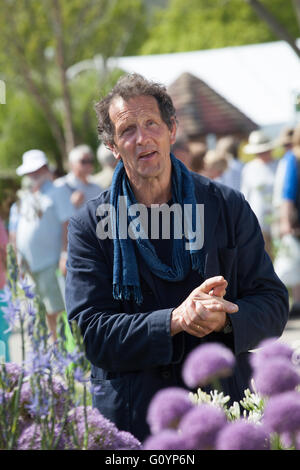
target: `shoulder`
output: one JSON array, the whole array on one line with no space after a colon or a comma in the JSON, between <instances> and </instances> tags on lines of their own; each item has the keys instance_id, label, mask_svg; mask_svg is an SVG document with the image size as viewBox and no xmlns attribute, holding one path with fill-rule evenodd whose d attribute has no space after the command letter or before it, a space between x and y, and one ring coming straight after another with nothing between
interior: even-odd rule
<instances>
[{"instance_id":1,"label":"shoulder","mask_svg":"<svg viewBox=\"0 0 300 470\"><path fill-rule=\"evenodd\" d=\"M70 225L80 225L84 228L88 230L94 230L98 222L97 214L99 206L110 203L110 189L102 191L97 197L91 199L86 203L71 217L70 221Z\"/></svg>"},{"instance_id":2,"label":"shoulder","mask_svg":"<svg viewBox=\"0 0 300 470\"><path fill-rule=\"evenodd\" d=\"M206 195L208 198L212 197L216 197L219 199L230 202L234 200L239 200L243 201L244 197L241 192L230 187L226 185L221 182L215 181L198 174L191 172L193 180L194 180L196 196L201 193Z\"/></svg>"},{"instance_id":3,"label":"shoulder","mask_svg":"<svg viewBox=\"0 0 300 470\"><path fill-rule=\"evenodd\" d=\"M244 196L241 192L230 187L220 182L214 181L200 175L192 173L195 185L195 193L197 202L204 203L204 207L206 206L209 211L213 211L217 214L222 214L228 220L235 221L244 210L248 210L247 203Z\"/></svg>"},{"instance_id":4,"label":"shoulder","mask_svg":"<svg viewBox=\"0 0 300 470\"><path fill-rule=\"evenodd\" d=\"M54 186L56 187L60 187L64 185L65 185L66 181L66 175L55 179L53 182Z\"/></svg>"}]
</instances>

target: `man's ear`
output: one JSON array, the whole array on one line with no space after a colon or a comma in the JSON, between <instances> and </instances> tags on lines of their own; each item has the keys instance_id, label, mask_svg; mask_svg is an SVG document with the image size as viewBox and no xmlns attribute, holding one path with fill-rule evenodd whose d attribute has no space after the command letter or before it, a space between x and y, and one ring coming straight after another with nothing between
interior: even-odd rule
<instances>
[{"instance_id":1,"label":"man's ear","mask_svg":"<svg viewBox=\"0 0 300 470\"><path fill-rule=\"evenodd\" d=\"M172 146L175 143L176 139L177 128L176 119L173 117L171 118L172 122L172 129L170 131L170 142Z\"/></svg>"},{"instance_id":2,"label":"man's ear","mask_svg":"<svg viewBox=\"0 0 300 470\"><path fill-rule=\"evenodd\" d=\"M111 144L109 144L107 145L110 150L111 150L113 154L116 159L116 160L120 160L121 158L121 156L117 149L115 145Z\"/></svg>"}]
</instances>

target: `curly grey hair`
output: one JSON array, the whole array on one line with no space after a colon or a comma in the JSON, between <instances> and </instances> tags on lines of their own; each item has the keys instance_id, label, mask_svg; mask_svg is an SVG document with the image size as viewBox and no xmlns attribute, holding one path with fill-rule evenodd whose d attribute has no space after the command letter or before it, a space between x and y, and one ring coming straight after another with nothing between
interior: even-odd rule
<instances>
[{"instance_id":1,"label":"curly grey hair","mask_svg":"<svg viewBox=\"0 0 300 470\"><path fill-rule=\"evenodd\" d=\"M135 73L131 74L127 74L121 77L111 91L95 105L95 109L98 120L98 131L99 139L106 145L114 145L114 136L115 130L109 115L109 109L111 104L115 97L120 97L127 101L131 98L144 95L154 97L157 101L162 119L167 125L169 129L173 129L174 119L176 120L176 112L171 98L167 92L165 86L155 82L149 81L139 74Z\"/></svg>"}]
</instances>

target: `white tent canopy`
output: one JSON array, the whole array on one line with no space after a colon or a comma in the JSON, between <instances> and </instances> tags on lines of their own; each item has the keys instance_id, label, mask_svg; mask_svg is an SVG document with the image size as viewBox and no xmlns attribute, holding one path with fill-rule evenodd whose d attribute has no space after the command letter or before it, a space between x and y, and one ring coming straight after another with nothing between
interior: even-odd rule
<instances>
[{"instance_id":1,"label":"white tent canopy","mask_svg":"<svg viewBox=\"0 0 300 470\"><path fill-rule=\"evenodd\" d=\"M296 94L300 92L300 60L285 41L276 42L253 45L179 53L143 56L134 56L110 59L109 65L115 65L128 72L137 72L149 79L155 80L168 86L184 72L188 72L205 81L208 85L234 105L260 126L273 134L277 133L279 128L285 125L293 125L300 118L296 114L294 105Z\"/></svg>"}]
</instances>

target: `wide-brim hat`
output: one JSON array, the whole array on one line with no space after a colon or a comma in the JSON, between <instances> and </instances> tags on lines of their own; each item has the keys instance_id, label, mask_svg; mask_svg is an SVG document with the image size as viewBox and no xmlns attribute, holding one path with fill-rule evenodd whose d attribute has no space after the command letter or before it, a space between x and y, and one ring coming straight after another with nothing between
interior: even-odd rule
<instances>
[{"instance_id":1,"label":"wide-brim hat","mask_svg":"<svg viewBox=\"0 0 300 470\"><path fill-rule=\"evenodd\" d=\"M266 152L272 150L275 146L274 142L271 141L268 136L265 135L262 131L258 130L251 132L251 133L248 140L248 144L244 147L243 151L247 154L257 154Z\"/></svg>"},{"instance_id":2,"label":"wide-brim hat","mask_svg":"<svg viewBox=\"0 0 300 470\"><path fill-rule=\"evenodd\" d=\"M23 163L16 170L17 175L22 176L36 171L43 167L44 165L48 165L48 160L44 152L40 150L36 149L33 149L28 151L23 154L22 159Z\"/></svg>"}]
</instances>

